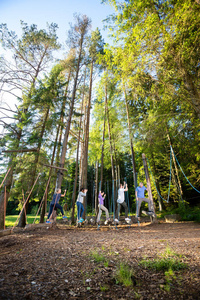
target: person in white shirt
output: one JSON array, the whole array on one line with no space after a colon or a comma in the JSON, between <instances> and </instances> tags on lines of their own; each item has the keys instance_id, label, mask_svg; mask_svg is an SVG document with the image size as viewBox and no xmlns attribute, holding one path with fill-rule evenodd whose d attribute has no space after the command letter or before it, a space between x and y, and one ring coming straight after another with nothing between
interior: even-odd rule
<instances>
[{"instance_id":1,"label":"person in white shirt","mask_svg":"<svg viewBox=\"0 0 200 300\"><path fill-rule=\"evenodd\" d=\"M77 203L76 201L77 206L78 216L77 216L79 224L80 223L84 221L85 220L81 217L83 216L84 208L83 204L84 198L85 197L88 190L83 188L81 188L79 194L78 193Z\"/></svg>"},{"instance_id":2,"label":"person in white shirt","mask_svg":"<svg viewBox=\"0 0 200 300\"><path fill-rule=\"evenodd\" d=\"M121 206L123 206L125 210L125 220L126 222L130 222L131 220L132 219L128 218L128 209L127 205L125 201L125 196L124 192L128 191L128 187L126 183L124 181L124 185L122 184L120 184L120 187L118 191L118 198L117 202L118 204L117 215L117 219L116 217L115 222L119 222L119 214Z\"/></svg>"}]
</instances>

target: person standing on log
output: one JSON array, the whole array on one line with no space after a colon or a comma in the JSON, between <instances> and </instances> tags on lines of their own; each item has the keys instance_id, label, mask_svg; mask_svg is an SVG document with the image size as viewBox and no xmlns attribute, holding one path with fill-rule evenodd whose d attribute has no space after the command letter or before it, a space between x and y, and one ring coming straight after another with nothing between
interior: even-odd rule
<instances>
[{"instance_id":1,"label":"person standing on log","mask_svg":"<svg viewBox=\"0 0 200 300\"><path fill-rule=\"evenodd\" d=\"M116 217L115 222L119 223L119 215L121 206L123 206L125 210L125 220L127 223L131 221L130 217L129 219L128 216L128 207L125 201L125 196L124 192L128 191L128 187L126 183L124 181L124 185L122 184L120 184L120 187L118 191L118 197L117 201L118 205L117 214L117 219Z\"/></svg>"},{"instance_id":2,"label":"person standing on log","mask_svg":"<svg viewBox=\"0 0 200 300\"><path fill-rule=\"evenodd\" d=\"M106 220L104 224L107 225L110 219L109 218L109 214L108 210L104 205L104 200L106 196L106 194L104 194L104 191L99 191L98 199L99 201L99 212L97 218L97 223L101 222L100 221L101 215L102 214L102 210L105 211L106 215Z\"/></svg>"},{"instance_id":3,"label":"person standing on log","mask_svg":"<svg viewBox=\"0 0 200 300\"><path fill-rule=\"evenodd\" d=\"M86 194L88 190L83 188L81 188L78 196L76 204L77 204L77 213L78 223L81 223L85 220L81 217L83 216L84 208L83 204L84 198L85 196L86 198Z\"/></svg>"},{"instance_id":4,"label":"person standing on log","mask_svg":"<svg viewBox=\"0 0 200 300\"><path fill-rule=\"evenodd\" d=\"M136 218L139 218L140 216L140 210L141 204L143 201L148 203L148 210L150 210L146 213L151 216L155 216L153 205L152 201L144 196L145 191L148 190L143 184L141 181L139 185L136 189Z\"/></svg>"},{"instance_id":5,"label":"person standing on log","mask_svg":"<svg viewBox=\"0 0 200 300\"><path fill-rule=\"evenodd\" d=\"M65 190L63 195L61 195L61 189L56 189L56 193L54 193L53 198L50 204L50 208L48 216L46 223L51 223L49 219L55 207L60 210L62 214L62 218L65 219L68 217L64 216L63 208L62 207L59 203L60 198L65 196L66 192L66 190Z\"/></svg>"}]
</instances>

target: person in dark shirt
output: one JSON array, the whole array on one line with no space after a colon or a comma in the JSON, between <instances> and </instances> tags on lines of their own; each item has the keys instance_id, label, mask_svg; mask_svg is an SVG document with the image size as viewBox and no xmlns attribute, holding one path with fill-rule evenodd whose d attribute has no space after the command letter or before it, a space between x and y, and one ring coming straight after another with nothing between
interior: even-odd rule
<instances>
[{"instance_id":1,"label":"person in dark shirt","mask_svg":"<svg viewBox=\"0 0 200 300\"><path fill-rule=\"evenodd\" d=\"M61 189L56 189L56 193L54 193L53 198L50 204L50 208L48 216L46 223L51 223L49 219L55 207L61 211L63 219L65 219L68 217L64 216L64 214L63 209L61 205L59 203L60 198L65 196L66 192L66 191L65 189L63 196L61 193Z\"/></svg>"}]
</instances>

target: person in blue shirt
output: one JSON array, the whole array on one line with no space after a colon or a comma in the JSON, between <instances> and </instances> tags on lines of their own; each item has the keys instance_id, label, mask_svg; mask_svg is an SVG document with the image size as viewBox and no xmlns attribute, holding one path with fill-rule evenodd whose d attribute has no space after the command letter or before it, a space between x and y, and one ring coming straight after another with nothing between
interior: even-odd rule
<instances>
[{"instance_id":1,"label":"person in blue shirt","mask_svg":"<svg viewBox=\"0 0 200 300\"><path fill-rule=\"evenodd\" d=\"M148 203L148 214L152 216L155 216L153 205L153 202L149 199L147 197L146 199L144 194L147 189L143 184L142 181L136 189L136 217L139 218L140 216L140 210L141 204L143 201Z\"/></svg>"},{"instance_id":2,"label":"person in blue shirt","mask_svg":"<svg viewBox=\"0 0 200 300\"><path fill-rule=\"evenodd\" d=\"M65 219L68 217L64 216L64 214L63 209L61 205L59 203L60 198L65 196L66 192L66 189L63 195L61 195L61 189L56 189L56 193L54 193L53 198L50 204L50 208L48 216L46 223L51 223L49 219L55 207L56 208L60 209L60 210L62 214L63 219Z\"/></svg>"}]
</instances>

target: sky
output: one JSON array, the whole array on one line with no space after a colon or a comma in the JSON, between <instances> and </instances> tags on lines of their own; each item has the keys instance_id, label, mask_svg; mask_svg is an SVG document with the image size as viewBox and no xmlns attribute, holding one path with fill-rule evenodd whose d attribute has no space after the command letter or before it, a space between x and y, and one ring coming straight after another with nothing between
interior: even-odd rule
<instances>
[{"instance_id":1,"label":"sky","mask_svg":"<svg viewBox=\"0 0 200 300\"><path fill-rule=\"evenodd\" d=\"M46 23L54 23L58 24L59 28L57 32L59 39L59 43L64 43L66 39L67 35L67 31L69 28L69 22L73 23L73 17L74 13L86 14L90 18L92 19L92 27L93 31L97 27L102 30L103 28L103 20L113 12L113 8L106 4L101 4L101 0L0 0L0 23L6 23L9 30L14 30L19 36L21 32L20 21L21 19L29 25L34 24L38 25L38 28L46 28ZM102 35L106 40L106 33L102 31Z\"/></svg>"},{"instance_id":2,"label":"sky","mask_svg":"<svg viewBox=\"0 0 200 300\"><path fill-rule=\"evenodd\" d=\"M9 30L15 31L19 38L21 35L21 30L20 19L29 25L34 24L38 25L38 29L47 29L47 23L56 23L59 27L57 31L58 39L59 43L64 46L67 37L67 33L69 29L69 23L74 23L74 13L86 14L92 21L92 30L96 30L97 26L100 30L105 42L108 42L107 32L103 30L104 25L102 21L114 12L113 8L107 4L101 4L101 0L0 0L0 23L6 23ZM0 100L9 102L9 106L13 109L15 104L17 104L16 99L10 98L6 95L3 95ZM8 60L9 54L0 48L0 54L3 54ZM64 47L61 50L61 59L64 52ZM2 129L0 125L0 134Z\"/></svg>"}]
</instances>

